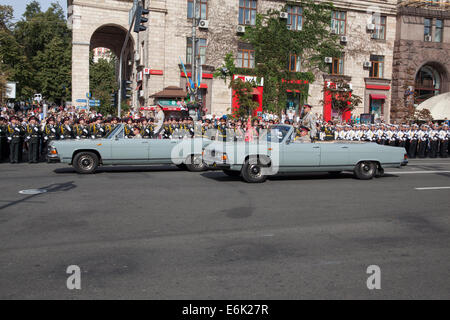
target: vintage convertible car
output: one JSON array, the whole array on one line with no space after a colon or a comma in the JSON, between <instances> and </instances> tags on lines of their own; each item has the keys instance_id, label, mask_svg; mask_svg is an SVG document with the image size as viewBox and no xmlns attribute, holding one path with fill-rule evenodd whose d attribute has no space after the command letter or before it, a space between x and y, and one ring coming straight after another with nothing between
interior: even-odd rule
<instances>
[{"instance_id":1,"label":"vintage convertible car","mask_svg":"<svg viewBox=\"0 0 450 320\"><path fill-rule=\"evenodd\" d=\"M295 131L293 127L288 125L275 125L268 132L260 136L258 142L215 142L208 145L203 152L203 159L209 167L221 169L229 176L241 176L246 182L253 183L264 182L268 176L280 173L299 172L328 172L332 174L338 174L344 171L352 171L358 179L368 180L384 174L384 168L406 166L408 162L406 150L400 147L383 146L375 143L357 142L341 142L337 141L309 143L295 141Z\"/></svg>"},{"instance_id":2,"label":"vintage convertible car","mask_svg":"<svg viewBox=\"0 0 450 320\"><path fill-rule=\"evenodd\" d=\"M93 139L79 140L53 141L49 144L48 151L48 161L67 163L73 166L77 172L83 174L94 173L99 166L114 165L140 165L163 164L173 164L182 168L186 168L190 171L197 172L205 170L207 166L202 160L202 149L213 141L206 139L188 139L184 140L176 139L127 139L124 135L124 125L122 124L115 128L108 136L103 139L91 140Z\"/></svg>"}]
</instances>

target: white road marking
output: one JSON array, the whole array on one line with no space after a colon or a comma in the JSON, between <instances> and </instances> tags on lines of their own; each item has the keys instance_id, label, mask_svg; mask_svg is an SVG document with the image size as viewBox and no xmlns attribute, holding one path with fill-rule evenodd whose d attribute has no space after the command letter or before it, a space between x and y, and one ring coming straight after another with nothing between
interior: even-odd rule
<instances>
[{"instance_id":1,"label":"white road marking","mask_svg":"<svg viewBox=\"0 0 450 320\"><path fill-rule=\"evenodd\" d=\"M415 188L415 190L423 191L424 190L437 190L450 189L450 187L425 187L421 188Z\"/></svg>"},{"instance_id":2,"label":"white road marking","mask_svg":"<svg viewBox=\"0 0 450 320\"><path fill-rule=\"evenodd\" d=\"M409 171L405 172L399 171L392 171L390 172L386 172L386 174L428 174L445 173L450 173L450 171Z\"/></svg>"},{"instance_id":3,"label":"white road marking","mask_svg":"<svg viewBox=\"0 0 450 320\"><path fill-rule=\"evenodd\" d=\"M448 163L409 163L408 166L413 166L428 165L450 165L450 162L446 162Z\"/></svg>"}]
</instances>

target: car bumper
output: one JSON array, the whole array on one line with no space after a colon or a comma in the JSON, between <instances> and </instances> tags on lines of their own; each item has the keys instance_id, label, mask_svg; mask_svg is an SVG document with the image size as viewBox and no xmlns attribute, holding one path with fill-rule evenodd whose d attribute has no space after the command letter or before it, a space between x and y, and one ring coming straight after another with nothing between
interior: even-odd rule
<instances>
[{"instance_id":1,"label":"car bumper","mask_svg":"<svg viewBox=\"0 0 450 320\"><path fill-rule=\"evenodd\" d=\"M51 153L47 154L47 162L50 163L60 163L61 161L60 157L58 156L60 155L50 154Z\"/></svg>"},{"instance_id":2,"label":"car bumper","mask_svg":"<svg viewBox=\"0 0 450 320\"><path fill-rule=\"evenodd\" d=\"M402 168L404 166L407 166L409 162L406 158L401 164Z\"/></svg>"}]
</instances>

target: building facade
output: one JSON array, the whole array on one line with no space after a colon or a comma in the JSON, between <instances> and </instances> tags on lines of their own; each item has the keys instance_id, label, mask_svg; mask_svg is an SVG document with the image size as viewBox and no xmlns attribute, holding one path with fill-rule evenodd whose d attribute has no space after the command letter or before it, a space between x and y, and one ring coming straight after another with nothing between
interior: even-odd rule
<instances>
[{"instance_id":1,"label":"building facade","mask_svg":"<svg viewBox=\"0 0 450 320\"><path fill-rule=\"evenodd\" d=\"M323 87L342 79L350 83L354 93L362 98L362 103L352 112L356 116L363 113L373 113L374 117L386 121L391 121L391 101L396 103L403 93L401 89L405 81L404 71L406 62L397 59L404 59L410 41L419 41L418 48L424 41L409 39L419 32L411 31L410 27L398 13L405 16L397 0L355 1L342 0L333 2L336 9L330 17L330 30L339 35L343 48L342 57L329 57L329 72L315 71L315 81L309 85L308 103L314 106L314 111L328 120L337 116L323 92ZM153 94L171 86L186 88L187 79L180 62L185 63L187 76L191 74L192 50L192 32L193 0L141 0L142 5L149 10L147 30L138 34L133 33L126 58L124 62L125 78L133 81L132 105L138 109L154 105ZM224 63L225 53L232 52L238 67L250 69L255 66L255 57L251 46L242 42L238 33L239 26L253 25L256 13L263 13L272 8L280 11L289 2L281 0L197 0L203 22L196 30L199 46L198 53L203 69L200 93L205 109L210 114L221 115L231 113L233 101L232 93L223 80L213 78L213 72ZM73 28L74 35L73 72L74 89L73 101L88 89L84 83L79 90L76 81L86 82L86 64L76 62L80 55L86 55L85 48L107 47L117 56L119 44L128 25L128 11L133 7L133 0L70 0L69 17L78 28ZM292 25L292 30L299 30L302 17L300 1L290 1L288 24ZM427 43L427 45L439 47L434 55L444 59L450 55L441 54L446 50L445 44L450 34L446 30L450 21L443 16L443 43ZM286 112L301 112L300 98L296 92L287 92ZM414 55L428 55L428 51L415 51L408 54L408 63L417 60ZM300 61L295 59L289 64L293 71L304 71ZM262 84L255 92L255 100L261 103L265 88ZM441 70L441 92L448 87L448 77ZM448 62L442 60L439 65L448 66ZM396 108L393 116L398 116ZM433 29L436 23L433 19Z\"/></svg>"},{"instance_id":2,"label":"building facade","mask_svg":"<svg viewBox=\"0 0 450 320\"><path fill-rule=\"evenodd\" d=\"M393 118L402 119L411 107L416 106L430 97L450 91L450 2L446 0L426 1L400 1L398 9L396 38L394 51L392 112Z\"/></svg>"},{"instance_id":3,"label":"building facade","mask_svg":"<svg viewBox=\"0 0 450 320\"><path fill-rule=\"evenodd\" d=\"M342 78L351 83L354 93L361 97L364 102L353 112L356 114L372 112L383 119L389 120L390 109L393 54L396 26L396 0L380 1L375 2L361 1L333 1L336 10L330 18L330 27L341 37L344 48L342 58L332 57L329 73L315 72L315 83L310 84L308 102L313 105L317 114L327 114L329 118L335 116L330 104L324 103L323 86ZM200 48L199 52L203 66L203 76L201 94L208 113L219 115L230 113L232 104L232 92L221 79L213 79L212 74L216 68L222 65L226 52L233 52L238 67L251 69L254 65L255 59L251 46L242 42L237 32L238 26L253 25L256 13L263 13L270 9L282 10L288 1L262 0L243 1L239 0L197 0L201 18L207 22L207 27L199 27L197 33ZM189 74L192 57L192 45L190 41L192 32L192 0L157 0L149 2L147 6L150 12L148 29L141 44L144 58L144 65L152 70L147 78L143 77L143 92L140 106L152 104L151 94L171 85L185 87L186 80L180 66L180 58L185 63ZM293 4L289 11L288 24L293 24L296 30L300 30L301 6ZM299 113L300 97L295 93L287 92L288 97L287 112L294 110ZM294 62L293 71L303 70L301 64ZM261 97L255 97L255 101L262 101Z\"/></svg>"}]
</instances>

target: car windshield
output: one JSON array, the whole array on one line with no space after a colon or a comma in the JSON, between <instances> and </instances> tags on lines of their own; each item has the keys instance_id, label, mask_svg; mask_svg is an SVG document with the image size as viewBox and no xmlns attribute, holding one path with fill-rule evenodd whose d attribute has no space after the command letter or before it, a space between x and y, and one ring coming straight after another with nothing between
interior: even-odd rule
<instances>
[{"instance_id":1,"label":"car windshield","mask_svg":"<svg viewBox=\"0 0 450 320\"><path fill-rule=\"evenodd\" d=\"M267 139L268 142L276 142L281 143L289 132L290 131L290 127L289 126L281 125L276 125L270 127L265 135L261 137L261 140Z\"/></svg>"}]
</instances>

